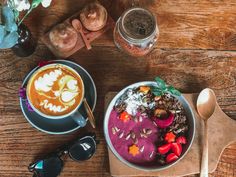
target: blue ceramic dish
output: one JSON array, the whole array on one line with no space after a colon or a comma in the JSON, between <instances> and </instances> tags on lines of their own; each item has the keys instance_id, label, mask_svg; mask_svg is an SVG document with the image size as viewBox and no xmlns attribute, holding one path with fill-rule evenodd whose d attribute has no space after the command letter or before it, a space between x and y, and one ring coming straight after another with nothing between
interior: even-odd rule
<instances>
[{"instance_id":1,"label":"blue ceramic dish","mask_svg":"<svg viewBox=\"0 0 236 177\"><path fill-rule=\"evenodd\" d=\"M54 120L46 118L41 116L35 112L31 111L28 110L27 105L27 101L21 98L20 99L20 105L23 113L26 119L32 126L41 131L50 134L65 134L70 133L80 128L76 122L74 120L70 119L64 119ZM88 72L83 68L79 65L73 62L66 60L54 60L51 62L56 63L58 63L66 65L72 68L79 73L83 80L85 89L85 97L90 107L94 110L96 105L97 97L96 87L94 82L92 78ZM39 67L36 67L26 76L21 86L25 88L30 77ZM84 106L80 106L79 110L84 117L87 117L86 112Z\"/></svg>"}]
</instances>

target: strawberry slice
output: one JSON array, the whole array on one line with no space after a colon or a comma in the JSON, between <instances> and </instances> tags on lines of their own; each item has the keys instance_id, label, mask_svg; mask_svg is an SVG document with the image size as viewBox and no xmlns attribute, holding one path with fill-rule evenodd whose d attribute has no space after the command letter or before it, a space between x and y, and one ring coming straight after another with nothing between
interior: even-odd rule
<instances>
[{"instance_id":1,"label":"strawberry slice","mask_svg":"<svg viewBox=\"0 0 236 177\"><path fill-rule=\"evenodd\" d=\"M170 144L165 144L165 145L158 147L158 152L163 155L163 154L167 154L165 153L169 152L169 150L170 150L172 145Z\"/></svg>"},{"instance_id":2,"label":"strawberry slice","mask_svg":"<svg viewBox=\"0 0 236 177\"><path fill-rule=\"evenodd\" d=\"M172 153L168 154L166 158L166 162L169 163L174 161L178 159L178 156L176 154Z\"/></svg>"},{"instance_id":3,"label":"strawberry slice","mask_svg":"<svg viewBox=\"0 0 236 177\"><path fill-rule=\"evenodd\" d=\"M181 136L177 138L176 141L177 143L182 144L186 144L187 142L186 138L183 136Z\"/></svg>"},{"instance_id":4,"label":"strawberry slice","mask_svg":"<svg viewBox=\"0 0 236 177\"><path fill-rule=\"evenodd\" d=\"M180 156L182 152L182 145L178 143L172 143L171 145L171 149L175 155Z\"/></svg>"}]
</instances>

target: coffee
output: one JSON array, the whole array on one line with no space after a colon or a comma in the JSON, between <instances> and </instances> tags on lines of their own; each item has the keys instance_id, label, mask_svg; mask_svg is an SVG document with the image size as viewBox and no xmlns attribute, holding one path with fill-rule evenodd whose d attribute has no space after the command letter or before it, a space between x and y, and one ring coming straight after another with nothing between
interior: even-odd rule
<instances>
[{"instance_id":1,"label":"coffee","mask_svg":"<svg viewBox=\"0 0 236 177\"><path fill-rule=\"evenodd\" d=\"M81 78L78 73L69 67L65 65L59 64L52 64L43 67L36 71L30 79L27 86L27 96L32 107L41 113L47 116L63 116L69 114L75 110L81 102L83 98L84 93L84 89L83 82Z\"/></svg>"}]
</instances>

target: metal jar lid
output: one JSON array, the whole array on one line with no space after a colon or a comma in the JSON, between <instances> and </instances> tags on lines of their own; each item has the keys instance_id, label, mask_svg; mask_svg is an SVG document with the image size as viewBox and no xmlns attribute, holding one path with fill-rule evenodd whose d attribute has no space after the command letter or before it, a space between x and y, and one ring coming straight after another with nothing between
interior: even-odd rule
<instances>
[{"instance_id":1,"label":"metal jar lid","mask_svg":"<svg viewBox=\"0 0 236 177\"><path fill-rule=\"evenodd\" d=\"M131 8L124 12L120 19L119 24L119 30L123 37L123 38L127 40L135 43L139 43L148 40L154 36L157 32L157 25L155 16L149 11L143 8L137 7L133 7L135 8Z\"/></svg>"}]
</instances>

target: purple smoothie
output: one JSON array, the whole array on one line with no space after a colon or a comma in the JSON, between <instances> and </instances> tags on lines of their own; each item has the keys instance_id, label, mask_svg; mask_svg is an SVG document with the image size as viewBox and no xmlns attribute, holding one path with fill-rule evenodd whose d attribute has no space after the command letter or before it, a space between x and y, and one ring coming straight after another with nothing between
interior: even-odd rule
<instances>
[{"instance_id":1,"label":"purple smoothie","mask_svg":"<svg viewBox=\"0 0 236 177\"><path fill-rule=\"evenodd\" d=\"M145 166L154 164L156 152L156 145L158 129L151 119L145 116L142 116L143 119L142 122L136 122L132 119L127 122L123 122L123 121L119 119L119 117L118 113L114 110L112 110L109 120L108 124L109 136L111 140L112 144L115 149L119 154L121 156L126 160L132 163L140 165L145 165ZM130 137L127 141L126 138L127 136L131 131L134 132L138 140L137 146L138 146L140 150L143 145L145 147L144 148L143 152L139 152L139 154L135 156L132 156L129 152L129 147L133 145L134 141ZM148 129L152 130L152 132L147 138L143 137L141 137L140 132L144 129ZM113 135L112 128L116 127L121 130ZM118 136L123 132L124 132L124 136L121 138Z\"/></svg>"}]
</instances>

